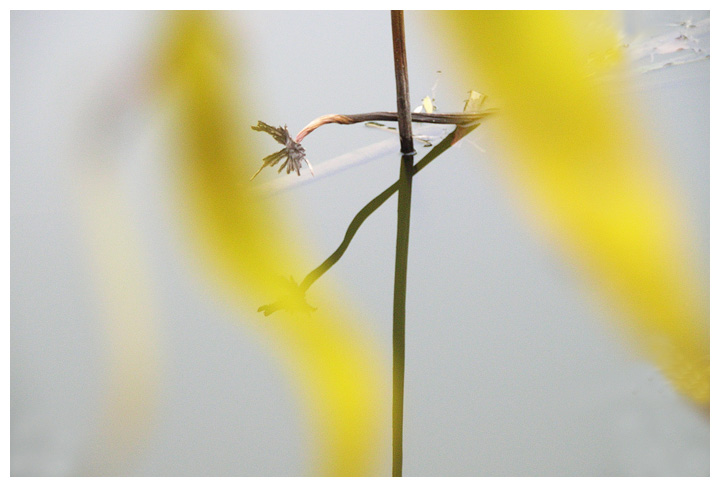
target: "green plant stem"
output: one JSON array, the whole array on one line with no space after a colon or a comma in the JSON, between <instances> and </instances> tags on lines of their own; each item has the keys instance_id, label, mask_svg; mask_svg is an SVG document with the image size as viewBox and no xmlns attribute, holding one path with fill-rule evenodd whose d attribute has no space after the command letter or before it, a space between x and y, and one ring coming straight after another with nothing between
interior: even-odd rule
<instances>
[{"instance_id":1,"label":"green plant stem","mask_svg":"<svg viewBox=\"0 0 720 487\"><path fill-rule=\"evenodd\" d=\"M393 195L399 188L399 182L396 182L374 198L357 213L349 225L343 240L336 250L320 265L308 274L298 287L300 292L304 293L326 272L337 263L349 246L356 233L367 218ZM413 176L419 172L463 137L479 126L479 122L469 126L458 127L439 143L413 167ZM258 311L264 312L266 316L271 314L283 308L283 301L278 301L258 308Z\"/></svg>"},{"instance_id":2,"label":"green plant stem","mask_svg":"<svg viewBox=\"0 0 720 487\"><path fill-rule=\"evenodd\" d=\"M404 396L406 301L411 200L412 192L412 156L403 155L398 183L398 211L393 309L393 446L393 462L392 473L393 477L402 476L403 446L403 418Z\"/></svg>"},{"instance_id":3,"label":"green plant stem","mask_svg":"<svg viewBox=\"0 0 720 487\"><path fill-rule=\"evenodd\" d=\"M307 275L300 284L300 289L304 292L327 271L338 262L349 246L356 233L367 218L393 195L399 189L399 182L395 182L365 205L354 217L347 229L343 240L336 250L321 264ZM448 135L420 160L413 168L413 175L416 174L449 148L450 148L455 141L458 131L456 130ZM480 124L476 124L468 128L465 133L468 133L476 128Z\"/></svg>"},{"instance_id":4,"label":"green plant stem","mask_svg":"<svg viewBox=\"0 0 720 487\"><path fill-rule=\"evenodd\" d=\"M404 18L403 11L392 11L391 16L396 83L398 114L398 125L402 155L398 188L398 210L393 313L393 368L392 447L393 451L392 468L392 477L402 477L403 449L403 418L405 363L405 333L407 276L413 168L413 157L415 153L413 145L407 64L404 29Z\"/></svg>"}]
</instances>

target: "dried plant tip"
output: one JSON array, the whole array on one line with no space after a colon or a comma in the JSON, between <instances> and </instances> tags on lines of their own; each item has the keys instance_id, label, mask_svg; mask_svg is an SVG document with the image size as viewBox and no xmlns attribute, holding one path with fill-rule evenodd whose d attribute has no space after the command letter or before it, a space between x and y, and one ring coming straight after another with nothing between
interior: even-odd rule
<instances>
[{"instance_id":1,"label":"dried plant tip","mask_svg":"<svg viewBox=\"0 0 720 487\"><path fill-rule=\"evenodd\" d=\"M298 285L291 276L284 284L286 294L277 301L273 303L259 307L257 311L263 313L266 317L279 310L284 310L294 314L300 313L308 315L317 309L308 304L305 297L305 290Z\"/></svg>"},{"instance_id":2,"label":"dried plant tip","mask_svg":"<svg viewBox=\"0 0 720 487\"><path fill-rule=\"evenodd\" d=\"M304 148L290 136L287 126L281 127L274 127L258 120L258 125L250 127L256 131L265 132L269 134L279 143L285 146L283 149L264 158L264 162L260 169L252 176L251 180L255 178L266 166L274 166L279 162L284 161L277 172L281 172L284 168L288 174L294 170L299 176L303 160L310 166L309 161L307 160ZM310 169L312 174L312 167Z\"/></svg>"}]
</instances>

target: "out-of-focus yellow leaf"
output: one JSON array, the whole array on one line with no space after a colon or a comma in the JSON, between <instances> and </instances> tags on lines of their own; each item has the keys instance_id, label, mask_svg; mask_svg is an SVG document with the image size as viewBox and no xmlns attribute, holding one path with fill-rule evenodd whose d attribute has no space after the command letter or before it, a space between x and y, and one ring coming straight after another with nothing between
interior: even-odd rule
<instances>
[{"instance_id":1,"label":"out-of-focus yellow leaf","mask_svg":"<svg viewBox=\"0 0 720 487\"><path fill-rule=\"evenodd\" d=\"M673 182L666 178L630 107L632 102L621 97L620 76L602 76L623 69L622 53L613 14L594 12L463 12L438 13L453 50L466 68L468 86L481 86L500 110L495 120L503 134L499 143L508 151L504 169L543 230L585 270L609 306L625 312L627 328L642 352L652 359L679 391L701 404L709 404L709 306L706 287L694 267L693 239L682 223L682 211L673 192Z\"/></svg>"},{"instance_id":2,"label":"out-of-focus yellow leaf","mask_svg":"<svg viewBox=\"0 0 720 487\"><path fill-rule=\"evenodd\" d=\"M256 140L268 141L250 130L250 125L257 121L257 114L238 113L238 97L243 89L243 81L236 68L238 59L223 31L224 25L210 12L186 12L171 14L166 48L162 53L159 69L159 84L172 115L180 199L178 208L198 252L195 258L214 276L233 306L246 311L274 301L287 294L288 276L293 272L304 272L312 265L302 252L302 237L286 231L284 210L271 200L260 196L250 179L263 157L254 150ZM311 435L315 439L310 474L344 476L377 474L378 447L383 420L381 359L378 352L361 333L359 321L343 309L337 297L314 293L313 297L325 304L318 312L292 314L283 311L266 318L259 314L251 325L268 333L274 346L274 356L284 361L309 415ZM245 92L244 100L252 98Z\"/></svg>"},{"instance_id":3,"label":"out-of-focus yellow leaf","mask_svg":"<svg viewBox=\"0 0 720 487\"><path fill-rule=\"evenodd\" d=\"M122 475L145 447L148 439L155 426L158 387L162 360L155 333L155 313L140 243L126 204L117 186L116 166L104 160L95 162L96 167L85 167L80 175L76 193L88 245L87 253L97 275L97 291L103 305L105 341L103 395L103 410L87 461L79 474L97 476Z\"/></svg>"}]
</instances>

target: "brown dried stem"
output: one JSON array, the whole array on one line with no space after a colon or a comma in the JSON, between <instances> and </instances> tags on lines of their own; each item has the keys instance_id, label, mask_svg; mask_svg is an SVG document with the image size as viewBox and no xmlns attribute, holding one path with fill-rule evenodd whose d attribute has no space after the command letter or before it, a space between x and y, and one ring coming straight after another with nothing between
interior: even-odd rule
<instances>
[{"instance_id":1,"label":"brown dried stem","mask_svg":"<svg viewBox=\"0 0 720 487\"><path fill-rule=\"evenodd\" d=\"M298 144L311 132L323 125L333 123L346 125L365 122L380 121L386 121L397 122L399 118L397 112L371 112L367 113L346 115L336 114L332 114L324 115L315 119L306 125L296 136L295 140ZM485 110L478 112L446 113L410 113L411 122L422 123L447 124L461 126L474 124L491 114L492 110Z\"/></svg>"}]
</instances>

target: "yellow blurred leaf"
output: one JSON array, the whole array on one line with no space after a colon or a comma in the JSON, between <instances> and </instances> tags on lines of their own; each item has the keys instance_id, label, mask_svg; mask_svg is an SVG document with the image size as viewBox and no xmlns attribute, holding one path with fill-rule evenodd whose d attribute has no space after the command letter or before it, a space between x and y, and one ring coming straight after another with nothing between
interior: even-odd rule
<instances>
[{"instance_id":1,"label":"yellow blurred leaf","mask_svg":"<svg viewBox=\"0 0 720 487\"><path fill-rule=\"evenodd\" d=\"M161 375L162 355L156 335L156 315L139 236L133 222L127 204L117 186L117 167L106 160L98 160L93 168L85 167L79 176L75 193L82 218L87 246L87 254L97 276L96 290L102 302L104 342L104 386L101 417L98 421L98 429L94 434L88 460L79 474L97 476L122 475L145 447L156 423L159 384Z\"/></svg>"},{"instance_id":2,"label":"yellow blurred leaf","mask_svg":"<svg viewBox=\"0 0 720 487\"><path fill-rule=\"evenodd\" d=\"M252 98L243 92L243 80L232 68L239 60L223 30L224 26L214 14L205 12L171 13L169 30L158 70L160 88L169 108L174 130L180 200L178 210L194 243L199 263L214 277L233 307L247 311L286 295L288 274L293 271L305 271L309 264L302 250L302 237L287 231L284 210L271 199L261 197L250 178L263 157L252 148L258 139L249 127L254 120L238 110L240 94L245 101ZM267 333L275 347L274 357L284 361L291 378L301 392L301 400L309 415L310 429L315 439L311 475L376 475L382 420L383 363L376 348L362 335L359 321L343 309L337 296L317 295L327 305L317 312L292 314L282 311L266 319L260 313L252 324Z\"/></svg>"},{"instance_id":3,"label":"yellow blurred leaf","mask_svg":"<svg viewBox=\"0 0 720 487\"><path fill-rule=\"evenodd\" d=\"M693 241L683 223L682 211L674 192L674 184L664 174L632 110L632 100L623 99L619 76L600 76L624 69L618 33L613 14L605 12L549 12L466 11L438 13L453 51L466 69L468 86L481 86L499 108L496 120L502 134L498 144L508 152L504 168L522 200L551 240L567 252L574 263L588 272L589 278L610 307L626 312L626 326L641 351L652 359L679 391L700 404L709 404L709 309L706 286L696 271Z\"/></svg>"}]
</instances>

